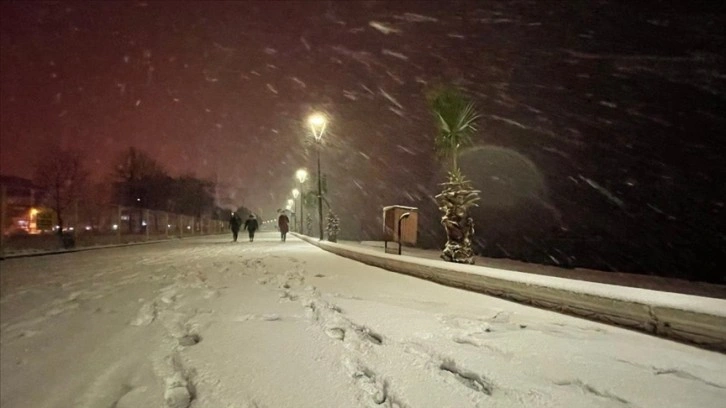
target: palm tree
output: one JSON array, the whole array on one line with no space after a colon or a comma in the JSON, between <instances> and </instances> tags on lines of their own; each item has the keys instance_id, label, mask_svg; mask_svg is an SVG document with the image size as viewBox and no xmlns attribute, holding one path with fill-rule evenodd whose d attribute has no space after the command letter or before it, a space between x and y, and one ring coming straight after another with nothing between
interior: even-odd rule
<instances>
[{"instance_id":1,"label":"palm tree","mask_svg":"<svg viewBox=\"0 0 726 408\"><path fill-rule=\"evenodd\" d=\"M459 168L457 159L459 148L466 146L471 144L471 137L477 129L476 123L480 116L476 111L474 104L470 101L456 88L447 86L436 89L428 94L428 102L437 122L438 134L435 139L435 149L441 157L451 156L452 164L448 182L442 183L444 190L436 196L440 210L444 213L441 222L445 229L447 236L447 241L441 256L444 260L452 262L474 264L474 255L471 247L471 243L474 233L474 221L469 215L469 208L477 205L479 191L473 189L469 181L464 177Z\"/></svg>"},{"instance_id":2,"label":"palm tree","mask_svg":"<svg viewBox=\"0 0 726 408\"><path fill-rule=\"evenodd\" d=\"M476 122L480 116L476 111L473 103L468 100L458 89L451 87L440 87L429 94L429 103L437 121L438 134L435 140L435 148L438 154L444 157L452 156L452 172L458 172L457 156L459 148L471 144L471 135L477 131Z\"/></svg>"}]
</instances>

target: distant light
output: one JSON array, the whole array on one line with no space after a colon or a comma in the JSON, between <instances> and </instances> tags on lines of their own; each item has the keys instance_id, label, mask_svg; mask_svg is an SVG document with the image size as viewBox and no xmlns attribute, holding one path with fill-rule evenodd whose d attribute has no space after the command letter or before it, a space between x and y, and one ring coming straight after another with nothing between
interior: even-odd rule
<instances>
[{"instance_id":1,"label":"distant light","mask_svg":"<svg viewBox=\"0 0 726 408\"><path fill-rule=\"evenodd\" d=\"M74 227L71 227L67 229L70 231L74 231Z\"/></svg>"},{"instance_id":2,"label":"distant light","mask_svg":"<svg viewBox=\"0 0 726 408\"><path fill-rule=\"evenodd\" d=\"M117 224L113 224L112 227L113 230L118 230L118 226Z\"/></svg>"},{"instance_id":3,"label":"distant light","mask_svg":"<svg viewBox=\"0 0 726 408\"><path fill-rule=\"evenodd\" d=\"M171 228L171 225L169 224L168 223L167 228Z\"/></svg>"},{"instance_id":4,"label":"distant light","mask_svg":"<svg viewBox=\"0 0 726 408\"><path fill-rule=\"evenodd\" d=\"M293 196L296 200L299 197L300 193L300 191L296 188L295 187L292 191Z\"/></svg>"},{"instance_id":5,"label":"distant light","mask_svg":"<svg viewBox=\"0 0 726 408\"><path fill-rule=\"evenodd\" d=\"M147 226L147 225L146 221L142 221L141 225L143 226Z\"/></svg>"},{"instance_id":6,"label":"distant light","mask_svg":"<svg viewBox=\"0 0 726 408\"><path fill-rule=\"evenodd\" d=\"M137 198L137 202L140 202L142 200L139 198Z\"/></svg>"},{"instance_id":7,"label":"distant light","mask_svg":"<svg viewBox=\"0 0 726 408\"><path fill-rule=\"evenodd\" d=\"M86 227L85 225L85 230L88 231L92 230L92 227L87 225Z\"/></svg>"},{"instance_id":8,"label":"distant light","mask_svg":"<svg viewBox=\"0 0 726 408\"><path fill-rule=\"evenodd\" d=\"M311 115L308 119L309 124L312 126L320 126L325 125L326 121L325 117L321 114L320 113L316 113Z\"/></svg>"},{"instance_id":9,"label":"distant light","mask_svg":"<svg viewBox=\"0 0 726 408\"><path fill-rule=\"evenodd\" d=\"M306 181L308 176L308 172L304 169L300 168L302 169L298 169L296 173L296 177L300 183L304 183Z\"/></svg>"},{"instance_id":10,"label":"distant light","mask_svg":"<svg viewBox=\"0 0 726 408\"><path fill-rule=\"evenodd\" d=\"M294 200L292 199L288 199L287 202L288 209L293 206L294 202Z\"/></svg>"},{"instance_id":11,"label":"distant light","mask_svg":"<svg viewBox=\"0 0 726 408\"><path fill-rule=\"evenodd\" d=\"M187 226L187 229L191 229L191 226Z\"/></svg>"},{"instance_id":12,"label":"distant light","mask_svg":"<svg viewBox=\"0 0 726 408\"><path fill-rule=\"evenodd\" d=\"M308 118L308 122L310 126L313 133L314 138L319 142L321 139L326 127L327 119L323 115L319 113L315 113Z\"/></svg>"},{"instance_id":13,"label":"distant light","mask_svg":"<svg viewBox=\"0 0 726 408\"><path fill-rule=\"evenodd\" d=\"M32 218L33 217L37 215L39 211L35 208L31 208L30 210L30 214Z\"/></svg>"}]
</instances>

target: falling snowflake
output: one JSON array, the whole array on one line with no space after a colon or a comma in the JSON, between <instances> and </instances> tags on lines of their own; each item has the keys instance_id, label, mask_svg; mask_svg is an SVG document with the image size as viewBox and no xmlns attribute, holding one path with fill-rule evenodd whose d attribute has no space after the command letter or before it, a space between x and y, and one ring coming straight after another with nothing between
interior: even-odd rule
<instances>
[{"instance_id":1,"label":"falling snowflake","mask_svg":"<svg viewBox=\"0 0 726 408\"><path fill-rule=\"evenodd\" d=\"M364 84L360 84L361 87L365 90L372 95L375 95L375 92L374 92L369 88L365 85Z\"/></svg>"},{"instance_id":2,"label":"falling snowflake","mask_svg":"<svg viewBox=\"0 0 726 408\"><path fill-rule=\"evenodd\" d=\"M291 77L291 81L292 80L301 87L304 88L306 88L306 84L303 81L296 77Z\"/></svg>"},{"instance_id":3,"label":"falling snowflake","mask_svg":"<svg viewBox=\"0 0 726 408\"><path fill-rule=\"evenodd\" d=\"M437 18L427 16L413 13L405 13L400 16L394 16L395 19L404 20L410 22L438 22Z\"/></svg>"},{"instance_id":4,"label":"falling snowflake","mask_svg":"<svg viewBox=\"0 0 726 408\"><path fill-rule=\"evenodd\" d=\"M381 88L379 88L379 90L383 96L387 99L392 103L398 107L398 108L403 109L403 106L394 98L389 94L386 92Z\"/></svg>"},{"instance_id":5,"label":"falling snowflake","mask_svg":"<svg viewBox=\"0 0 726 408\"><path fill-rule=\"evenodd\" d=\"M401 53L393 51L387 49L383 49L382 52L382 54L390 56L403 60L408 60L409 58L405 55Z\"/></svg>"},{"instance_id":6,"label":"falling snowflake","mask_svg":"<svg viewBox=\"0 0 726 408\"><path fill-rule=\"evenodd\" d=\"M405 113L401 110L391 107L388 108L388 109L393 112L400 117L405 117Z\"/></svg>"},{"instance_id":7,"label":"falling snowflake","mask_svg":"<svg viewBox=\"0 0 726 408\"><path fill-rule=\"evenodd\" d=\"M402 85L406 83L397 76L389 71L386 71L386 74L399 84Z\"/></svg>"},{"instance_id":8,"label":"falling snowflake","mask_svg":"<svg viewBox=\"0 0 726 408\"><path fill-rule=\"evenodd\" d=\"M387 35L391 33L399 33L401 30L395 28L388 25L384 23L374 21L370 21L369 25L384 34Z\"/></svg>"},{"instance_id":9,"label":"falling snowflake","mask_svg":"<svg viewBox=\"0 0 726 408\"><path fill-rule=\"evenodd\" d=\"M307 51L311 51L311 47L304 37L300 37L300 40L307 50Z\"/></svg>"}]
</instances>

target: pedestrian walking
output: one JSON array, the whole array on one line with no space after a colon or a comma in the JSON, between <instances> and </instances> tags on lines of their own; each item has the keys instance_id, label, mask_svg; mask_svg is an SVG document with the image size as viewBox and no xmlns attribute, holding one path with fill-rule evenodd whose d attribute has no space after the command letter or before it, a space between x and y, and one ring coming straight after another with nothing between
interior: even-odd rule
<instances>
[{"instance_id":1,"label":"pedestrian walking","mask_svg":"<svg viewBox=\"0 0 726 408\"><path fill-rule=\"evenodd\" d=\"M284 242L286 241L286 235L289 230L289 219L285 213L281 212L280 216L278 218L278 227L281 234L281 241Z\"/></svg>"},{"instance_id":2,"label":"pedestrian walking","mask_svg":"<svg viewBox=\"0 0 726 408\"><path fill-rule=\"evenodd\" d=\"M242 225L242 221L238 214L236 212L232 212L230 217L229 224L230 230L232 231L233 241L233 242L237 242L238 236L238 234Z\"/></svg>"},{"instance_id":3,"label":"pedestrian walking","mask_svg":"<svg viewBox=\"0 0 726 408\"><path fill-rule=\"evenodd\" d=\"M250 214L248 218L245 222L244 227L248 232L249 234L249 238L250 242L253 242L254 238L255 232L259 227L258 221L257 220L254 214Z\"/></svg>"}]
</instances>

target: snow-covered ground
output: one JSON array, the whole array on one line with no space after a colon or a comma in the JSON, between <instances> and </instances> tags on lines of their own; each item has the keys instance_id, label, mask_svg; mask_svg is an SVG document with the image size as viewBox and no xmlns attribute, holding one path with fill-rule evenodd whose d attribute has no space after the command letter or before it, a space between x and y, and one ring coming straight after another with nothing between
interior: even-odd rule
<instances>
[{"instance_id":1,"label":"snow-covered ground","mask_svg":"<svg viewBox=\"0 0 726 408\"><path fill-rule=\"evenodd\" d=\"M281 244L273 232L261 234L255 242L231 243L227 236L195 238L152 245L117 248L5 261L1 262L0 403L3 407L370 407L722 407L726 397L726 356L625 330L446 287L357 263L331 254L293 238Z\"/></svg>"}]
</instances>

